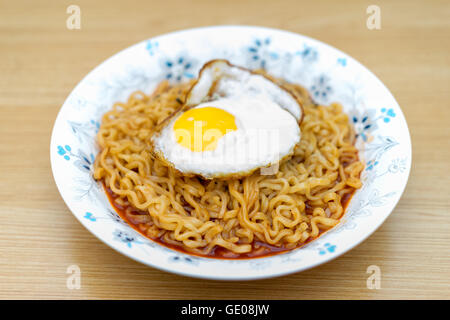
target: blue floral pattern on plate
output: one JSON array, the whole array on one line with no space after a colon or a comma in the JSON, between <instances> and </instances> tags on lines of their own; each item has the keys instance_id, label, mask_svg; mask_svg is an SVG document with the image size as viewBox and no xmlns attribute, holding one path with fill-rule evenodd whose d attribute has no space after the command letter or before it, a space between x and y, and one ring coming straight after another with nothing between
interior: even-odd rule
<instances>
[{"instance_id":1,"label":"blue floral pattern on plate","mask_svg":"<svg viewBox=\"0 0 450 320\"><path fill-rule=\"evenodd\" d=\"M195 77L194 70L196 63L194 59L190 58L185 55L180 55L174 58L169 58L165 57L160 60L160 64L163 71L164 76L163 77L173 83L179 83L185 80L193 79Z\"/></svg>"},{"instance_id":2,"label":"blue floral pattern on plate","mask_svg":"<svg viewBox=\"0 0 450 320\"><path fill-rule=\"evenodd\" d=\"M279 53L271 49L270 44L271 44L271 40L270 36L265 38L258 38L254 39L252 44L248 48L247 52L249 59L249 67L253 69L266 69L271 61L279 59Z\"/></svg>"}]
</instances>

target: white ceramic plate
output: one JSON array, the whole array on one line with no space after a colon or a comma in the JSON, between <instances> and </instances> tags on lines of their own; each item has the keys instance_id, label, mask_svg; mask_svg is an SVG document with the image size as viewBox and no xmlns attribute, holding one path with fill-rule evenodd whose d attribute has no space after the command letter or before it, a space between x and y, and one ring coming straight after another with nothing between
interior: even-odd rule
<instances>
[{"instance_id":1,"label":"white ceramic plate","mask_svg":"<svg viewBox=\"0 0 450 320\"><path fill-rule=\"evenodd\" d=\"M202 278L232 280L267 278L301 271L329 261L348 251L363 241L378 228L394 209L406 185L411 165L411 143L406 121L398 104L389 91L375 75L348 55L314 39L284 31L259 27L239 26L217 26L180 31L143 41L124 50L105 61L86 76L69 95L56 119L51 140L51 162L55 181L64 200L77 219L93 234L108 245L126 256L153 267L183 275ZM174 83L195 77L203 63L214 58L225 58L236 64L251 68L264 68L271 74L304 85L318 103L340 102L350 115L358 134L358 146L361 158L365 160L366 167L362 174L363 186L353 197L339 225L304 247L282 254L261 258L237 260L224 260L193 256L169 249L142 236L120 219L111 206L102 188L92 177L94 159L98 151L96 136L102 114L118 101L125 101L130 93L138 89L150 93L161 80L168 79Z\"/></svg>"}]
</instances>

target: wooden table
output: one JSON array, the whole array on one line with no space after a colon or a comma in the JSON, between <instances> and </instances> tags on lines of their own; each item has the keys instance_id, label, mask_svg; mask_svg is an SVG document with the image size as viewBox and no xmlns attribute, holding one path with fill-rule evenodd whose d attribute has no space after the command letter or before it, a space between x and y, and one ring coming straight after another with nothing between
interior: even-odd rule
<instances>
[{"instance_id":1,"label":"wooden table","mask_svg":"<svg viewBox=\"0 0 450 320\"><path fill-rule=\"evenodd\" d=\"M213 298L344 299L450 298L450 90L450 1L444 1L284 1L171 1L128 0L124 1L2 1L0 8L0 298L101 298L125 299L138 298ZM314 37L345 51L371 69L391 90L402 107L409 125L413 144L413 167L407 188L395 211L379 230L361 245L338 259L309 271L274 279L245 282L225 282L191 279L155 270L131 260L109 248L81 226L70 212L57 191L50 168L49 149L51 129L58 111L68 94L84 75L105 59L123 48L147 38L179 29L215 24L247 24L281 28ZM66 28L67 7L75 3L81 7L81 30L70 30ZM381 30L368 30L366 8L373 3L381 7ZM71 290L66 287L67 267L74 264L81 268L81 290ZM378 265L381 269L381 290L369 290L366 285L368 265Z\"/></svg>"}]
</instances>

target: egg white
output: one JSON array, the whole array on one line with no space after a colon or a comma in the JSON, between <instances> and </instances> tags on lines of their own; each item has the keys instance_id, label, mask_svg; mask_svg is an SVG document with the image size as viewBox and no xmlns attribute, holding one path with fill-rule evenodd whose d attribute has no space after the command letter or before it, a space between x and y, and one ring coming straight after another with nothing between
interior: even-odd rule
<instances>
[{"instance_id":1,"label":"egg white","mask_svg":"<svg viewBox=\"0 0 450 320\"><path fill-rule=\"evenodd\" d=\"M252 72L244 68L233 65L226 60L216 59L218 60L212 60L206 63L201 70L198 80L187 95L186 101L186 105L195 106L205 101L213 90L213 97L227 97L241 95L264 95L281 108L289 112L300 122L302 121L303 111L301 104L293 94L285 88L282 87L263 75Z\"/></svg>"},{"instance_id":2,"label":"egg white","mask_svg":"<svg viewBox=\"0 0 450 320\"><path fill-rule=\"evenodd\" d=\"M299 125L296 118L289 112L281 107L268 95L261 92L236 92L227 97L222 98L218 97L212 101L201 103L193 108L214 107L227 111L235 117L237 130L229 132L219 139L215 150L199 152L195 152L177 143L173 127L178 117L173 118L154 140L155 151L163 155L164 159L169 162L178 170L187 174L197 174L206 178L223 177L240 174L245 175L261 167L265 167L276 163L281 159L292 153L295 146L300 140L301 135Z\"/></svg>"}]
</instances>

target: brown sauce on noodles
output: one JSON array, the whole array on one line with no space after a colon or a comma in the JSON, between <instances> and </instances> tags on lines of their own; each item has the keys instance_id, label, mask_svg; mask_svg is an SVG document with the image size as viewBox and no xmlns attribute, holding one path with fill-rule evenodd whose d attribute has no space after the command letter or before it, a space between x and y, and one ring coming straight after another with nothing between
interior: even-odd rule
<instances>
[{"instance_id":1,"label":"brown sauce on noodles","mask_svg":"<svg viewBox=\"0 0 450 320\"><path fill-rule=\"evenodd\" d=\"M103 186L106 191L107 196L111 205L119 216L125 221L134 229L145 237L150 239L160 244L175 250L185 253L200 256L205 256L210 258L227 259L239 259L260 258L274 255L292 250L303 246L316 239L327 231L320 232L319 236L315 238L311 238L311 237L304 242L292 248L287 248L283 246L279 247L268 244L261 241L254 241L252 244L252 251L245 253L234 253L227 249L216 245L207 255L202 255L190 252L181 245L176 245L166 242L163 237L153 238L148 237L141 228L139 223L134 223L128 218L127 211L137 215L147 215L147 213L136 209L129 205L127 206L122 206L116 203L115 200L118 196L111 191L103 182ZM341 199L341 204L345 212L348 205L356 189L353 192L344 194ZM307 204L305 210L309 211L313 209L312 207Z\"/></svg>"}]
</instances>

